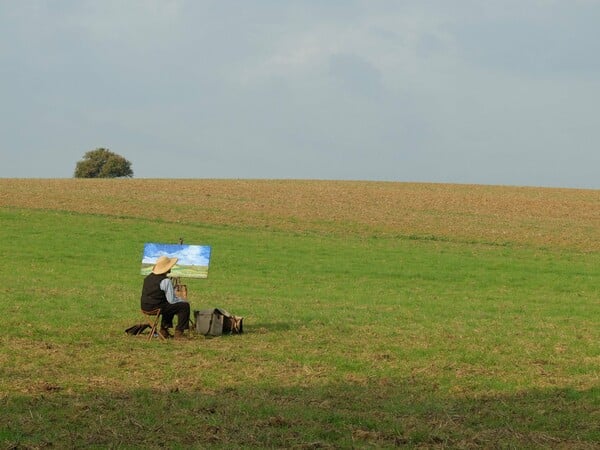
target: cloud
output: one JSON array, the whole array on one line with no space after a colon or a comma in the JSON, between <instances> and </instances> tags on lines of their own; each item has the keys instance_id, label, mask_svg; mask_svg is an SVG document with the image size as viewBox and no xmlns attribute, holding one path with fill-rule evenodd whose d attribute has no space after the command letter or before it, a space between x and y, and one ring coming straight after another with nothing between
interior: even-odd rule
<instances>
[{"instance_id":1,"label":"cloud","mask_svg":"<svg viewBox=\"0 0 600 450\"><path fill-rule=\"evenodd\" d=\"M102 145L128 158L139 177L344 178L531 184L561 179L554 170L566 148L579 153L567 170L584 172L597 161L598 132L592 117L600 99L598 49L599 2L524 1L480 2L475 0L386 2L342 1L323 2L155 1L52 1L0 2L0 93L2 97L0 146L17 150L18 157L0 156L0 176L71 176L75 163L87 151ZM175 172L163 163L166 158L186 163ZM512 164L518 151L524 154L521 172ZM535 168L527 160L541 161Z\"/></svg>"},{"instance_id":2,"label":"cloud","mask_svg":"<svg viewBox=\"0 0 600 450\"><path fill-rule=\"evenodd\" d=\"M470 62L491 69L499 69L537 78L573 76L584 77L596 77L600 69L600 62L596 56L600 51L600 33L597 26L600 16L596 13L586 17L574 17L567 11L557 11L561 18L547 18L543 20L524 20L520 17L502 20L486 20L462 24L453 31L462 56Z\"/></svg>"}]
</instances>

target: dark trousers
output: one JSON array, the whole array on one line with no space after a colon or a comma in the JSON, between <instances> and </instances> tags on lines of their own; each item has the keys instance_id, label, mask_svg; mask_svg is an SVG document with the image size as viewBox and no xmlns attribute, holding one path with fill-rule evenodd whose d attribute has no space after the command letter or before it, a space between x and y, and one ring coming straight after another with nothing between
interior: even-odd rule
<instances>
[{"instance_id":1,"label":"dark trousers","mask_svg":"<svg viewBox=\"0 0 600 450\"><path fill-rule=\"evenodd\" d=\"M161 321L161 328L173 328L173 317L177 314L178 321L176 329L182 331L188 329L188 326L190 318L190 304L187 302L179 302L174 304L168 303L161 304L162 323Z\"/></svg>"}]
</instances>

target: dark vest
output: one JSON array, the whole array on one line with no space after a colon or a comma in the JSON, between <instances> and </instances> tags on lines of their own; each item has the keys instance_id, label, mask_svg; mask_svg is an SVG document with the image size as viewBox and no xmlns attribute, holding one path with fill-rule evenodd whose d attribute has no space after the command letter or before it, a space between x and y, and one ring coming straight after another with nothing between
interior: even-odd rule
<instances>
[{"instance_id":1,"label":"dark vest","mask_svg":"<svg viewBox=\"0 0 600 450\"><path fill-rule=\"evenodd\" d=\"M141 297L141 307L143 310L148 311L161 307L163 304L168 303L165 292L160 289L160 284L163 279L167 278L166 274L157 275L151 272L144 280Z\"/></svg>"}]
</instances>

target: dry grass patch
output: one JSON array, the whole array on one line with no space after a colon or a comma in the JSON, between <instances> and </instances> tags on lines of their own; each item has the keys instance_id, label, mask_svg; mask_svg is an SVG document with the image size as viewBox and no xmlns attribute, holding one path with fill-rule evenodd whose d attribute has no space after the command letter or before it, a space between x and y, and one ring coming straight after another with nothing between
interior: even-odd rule
<instances>
[{"instance_id":1,"label":"dry grass patch","mask_svg":"<svg viewBox=\"0 0 600 450\"><path fill-rule=\"evenodd\" d=\"M272 180L162 180L0 179L0 206L49 209L118 216L161 219L167 221L265 228L300 232L349 233L370 236L396 236L504 244L511 243L550 247L569 247L585 251L600 251L600 190L588 190L462 185L377 182Z\"/></svg>"}]
</instances>

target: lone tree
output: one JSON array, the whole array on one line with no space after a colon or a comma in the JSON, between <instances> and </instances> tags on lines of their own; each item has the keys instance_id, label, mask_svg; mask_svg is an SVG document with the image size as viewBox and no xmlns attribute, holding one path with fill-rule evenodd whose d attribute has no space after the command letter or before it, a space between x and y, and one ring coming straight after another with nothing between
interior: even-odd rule
<instances>
[{"instance_id":1,"label":"lone tree","mask_svg":"<svg viewBox=\"0 0 600 450\"><path fill-rule=\"evenodd\" d=\"M74 175L75 178L109 178L130 177L134 176L131 167L131 163L123 157L104 148L100 148L85 153L83 159L77 163Z\"/></svg>"}]
</instances>

